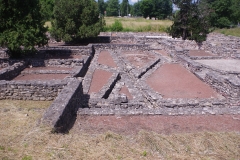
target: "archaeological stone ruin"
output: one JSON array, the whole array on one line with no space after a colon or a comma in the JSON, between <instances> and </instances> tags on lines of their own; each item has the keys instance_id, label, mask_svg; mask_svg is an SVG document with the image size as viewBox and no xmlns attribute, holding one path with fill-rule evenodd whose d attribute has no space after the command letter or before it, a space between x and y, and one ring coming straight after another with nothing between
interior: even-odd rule
<instances>
[{"instance_id":1,"label":"archaeological stone ruin","mask_svg":"<svg viewBox=\"0 0 240 160\"><path fill-rule=\"evenodd\" d=\"M0 99L30 100L39 101L53 101L52 105L48 108L43 116L42 121L52 125L54 129L58 131L65 130L71 125L73 119L82 115L187 115L214 114L240 114L240 38L214 33L209 34L207 40L202 45L198 45L193 41L174 39L165 34L149 33L101 33L95 43L91 43L86 46L64 46L58 45L39 48L37 53L20 60L9 59L5 49L2 48L0 52Z\"/></svg>"}]
</instances>

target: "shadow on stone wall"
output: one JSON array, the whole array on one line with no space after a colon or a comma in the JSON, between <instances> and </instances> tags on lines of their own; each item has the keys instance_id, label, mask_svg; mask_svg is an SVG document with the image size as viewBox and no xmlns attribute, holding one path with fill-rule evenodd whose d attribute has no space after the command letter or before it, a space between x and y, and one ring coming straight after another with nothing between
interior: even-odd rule
<instances>
[{"instance_id":1,"label":"shadow on stone wall","mask_svg":"<svg viewBox=\"0 0 240 160\"><path fill-rule=\"evenodd\" d=\"M71 128L73 127L77 117L77 112L79 108L81 108L85 107L84 102L88 103L87 102L89 98L87 99L88 96L83 94L82 82L76 79L72 79L74 80L69 81L68 85L64 88L52 104L47 110L43 116L42 122L51 126L52 128L52 132L57 133L68 133Z\"/></svg>"}]
</instances>

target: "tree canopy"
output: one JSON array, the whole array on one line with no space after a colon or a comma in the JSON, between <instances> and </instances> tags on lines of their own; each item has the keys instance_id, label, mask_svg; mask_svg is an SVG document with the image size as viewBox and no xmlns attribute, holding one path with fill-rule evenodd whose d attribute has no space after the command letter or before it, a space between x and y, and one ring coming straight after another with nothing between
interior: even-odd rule
<instances>
[{"instance_id":1,"label":"tree canopy","mask_svg":"<svg viewBox=\"0 0 240 160\"><path fill-rule=\"evenodd\" d=\"M132 13L133 12L132 14L135 16L142 16L141 7L140 9L141 1L137 1L139 2L134 3L132 9L133 9Z\"/></svg>"},{"instance_id":2,"label":"tree canopy","mask_svg":"<svg viewBox=\"0 0 240 160\"><path fill-rule=\"evenodd\" d=\"M57 41L64 40L65 42L69 42L75 40L93 37L97 36L101 30L102 30L104 25L104 21L102 17L99 17L98 3L93 0L55 0L54 12L53 17L54 15L54 19L52 22L52 29L51 33L53 37L54 36Z\"/></svg>"},{"instance_id":3,"label":"tree canopy","mask_svg":"<svg viewBox=\"0 0 240 160\"><path fill-rule=\"evenodd\" d=\"M122 2L120 6L121 14L121 16L128 16L128 15L130 12L130 6L128 0L122 0Z\"/></svg>"},{"instance_id":4,"label":"tree canopy","mask_svg":"<svg viewBox=\"0 0 240 160\"><path fill-rule=\"evenodd\" d=\"M54 0L40 0L41 9L41 13L45 21L48 21L52 19L53 15Z\"/></svg>"},{"instance_id":5,"label":"tree canopy","mask_svg":"<svg viewBox=\"0 0 240 160\"><path fill-rule=\"evenodd\" d=\"M240 23L240 1L238 0L208 0L208 2L212 10L211 19L211 25L215 27L221 28L230 27L230 26L238 23L239 21Z\"/></svg>"},{"instance_id":6,"label":"tree canopy","mask_svg":"<svg viewBox=\"0 0 240 160\"><path fill-rule=\"evenodd\" d=\"M118 0L108 0L107 3L107 7L106 12L107 10L107 16L118 16L119 14L120 7L119 2Z\"/></svg>"},{"instance_id":7,"label":"tree canopy","mask_svg":"<svg viewBox=\"0 0 240 160\"><path fill-rule=\"evenodd\" d=\"M164 19L168 16L172 14L172 1L170 0L142 0L140 5L142 14L143 14L144 18L149 17L154 17L160 19Z\"/></svg>"},{"instance_id":8,"label":"tree canopy","mask_svg":"<svg viewBox=\"0 0 240 160\"><path fill-rule=\"evenodd\" d=\"M104 11L106 10L104 0L98 0L98 8L101 15L104 15Z\"/></svg>"},{"instance_id":9,"label":"tree canopy","mask_svg":"<svg viewBox=\"0 0 240 160\"><path fill-rule=\"evenodd\" d=\"M45 33L47 29L44 28L44 24L42 16L40 12L40 5L39 0L30 0L12 1L0 0L0 45L8 48L11 57L20 57L24 53L35 50L34 46L41 46L47 44L47 39Z\"/></svg>"},{"instance_id":10,"label":"tree canopy","mask_svg":"<svg viewBox=\"0 0 240 160\"><path fill-rule=\"evenodd\" d=\"M210 28L208 17L210 16L206 15L203 14L205 14L204 9L199 1L185 0L175 0L174 2L178 7L180 9L175 16L173 25L170 28L169 34L173 36L171 37L175 37L180 38L181 36L183 40L189 39L190 40L194 40L199 43L206 40L206 37L209 32L209 26Z\"/></svg>"}]
</instances>

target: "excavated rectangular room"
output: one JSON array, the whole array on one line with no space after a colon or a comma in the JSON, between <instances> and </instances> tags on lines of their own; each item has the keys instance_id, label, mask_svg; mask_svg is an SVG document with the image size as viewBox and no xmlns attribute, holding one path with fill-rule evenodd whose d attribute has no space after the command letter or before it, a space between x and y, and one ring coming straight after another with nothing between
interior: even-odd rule
<instances>
[{"instance_id":1,"label":"excavated rectangular room","mask_svg":"<svg viewBox=\"0 0 240 160\"><path fill-rule=\"evenodd\" d=\"M164 64L160 67L148 77L146 81L147 83L151 88L153 90L159 93L164 98L185 98L190 99L195 98L199 99L212 98L218 98L220 95L216 92L209 86L203 82L190 72L187 70L182 66L178 64L172 63L168 64Z\"/></svg>"},{"instance_id":2,"label":"excavated rectangular room","mask_svg":"<svg viewBox=\"0 0 240 160\"><path fill-rule=\"evenodd\" d=\"M240 73L240 60L234 59L209 59L205 60L196 60L196 62L197 62L212 68L215 69L216 69L228 72L236 72Z\"/></svg>"},{"instance_id":3,"label":"excavated rectangular room","mask_svg":"<svg viewBox=\"0 0 240 160\"><path fill-rule=\"evenodd\" d=\"M155 59L156 59L156 56L150 52L149 51L145 51L137 50L135 51L122 51L122 54L125 59L126 60L132 65L137 68L140 68L144 66Z\"/></svg>"}]
</instances>

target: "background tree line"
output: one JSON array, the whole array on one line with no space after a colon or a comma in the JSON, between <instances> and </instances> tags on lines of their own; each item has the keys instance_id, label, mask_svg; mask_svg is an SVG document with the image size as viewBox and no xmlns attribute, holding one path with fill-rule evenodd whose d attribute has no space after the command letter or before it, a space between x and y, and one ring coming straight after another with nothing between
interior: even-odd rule
<instances>
[{"instance_id":1,"label":"background tree line","mask_svg":"<svg viewBox=\"0 0 240 160\"><path fill-rule=\"evenodd\" d=\"M133 16L143 16L144 18L149 17L153 17L161 19L165 19L166 18L172 14L172 0L140 0L132 5L131 4L130 5L128 0L122 0L121 4L119 1L120 0L107 0L105 3L104 0L98 0L99 9L101 14L104 14L106 10L106 16L128 16L128 14L131 14Z\"/></svg>"}]
</instances>

